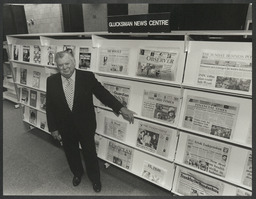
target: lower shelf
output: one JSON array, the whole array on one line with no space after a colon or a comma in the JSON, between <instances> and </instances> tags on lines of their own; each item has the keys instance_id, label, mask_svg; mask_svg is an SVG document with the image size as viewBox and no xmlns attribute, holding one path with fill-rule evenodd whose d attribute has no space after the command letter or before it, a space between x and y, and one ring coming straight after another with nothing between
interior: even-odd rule
<instances>
[{"instance_id":1,"label":"lower shelf","mask_svg":"<svg viewBox=\"0 0 256 199\"><path fill-rule=\"evenodd\" d=\"M15 103L19 103L18 102L16 95L12 94L14 93L10 93L7 91L5 92L3 92L3 99L6 99Z\"/></svg>"}]
</instances>

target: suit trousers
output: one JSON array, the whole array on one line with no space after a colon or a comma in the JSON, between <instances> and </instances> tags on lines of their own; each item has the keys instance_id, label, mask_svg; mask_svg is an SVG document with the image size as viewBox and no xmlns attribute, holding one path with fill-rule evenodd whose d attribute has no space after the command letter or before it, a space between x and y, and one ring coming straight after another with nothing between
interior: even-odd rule
<instances>
[{"instance_id":1,"label":"suit trousers","mask_svg":"<svg viewBox=\"0 0 256 199\"><path fill-rule=\"evenodd\" d=\"M85 162L86 171L88 176L92 183L99 183L100 181L100 172L98 160L96 151L95 142L94 138L95 132L86 132L86 130L82 130L85 132L77 131L79 130L73 127L61 132L60 133L62 137L64 151L69 165L70 169L74 175L75 176L82 176L82 175L84 171L82 163L81 155L81 151L79 147L79 143L81 144L82 152Z\"/></svg>"}]
</instances>

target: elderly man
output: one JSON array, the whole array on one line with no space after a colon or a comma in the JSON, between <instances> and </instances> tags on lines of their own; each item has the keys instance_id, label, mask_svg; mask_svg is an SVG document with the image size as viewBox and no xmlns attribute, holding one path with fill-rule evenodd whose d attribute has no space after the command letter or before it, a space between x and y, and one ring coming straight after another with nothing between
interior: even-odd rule
<instances>
[{"instance_id":1,"label":"elderly man","mask_svg":"<svg viewBox=\"0 0 256 199\"><path fill-rule=\"evenodd\" d=\"M92 72L75 70L75 60L72 54L66 51L63 51L56 53L55 60L59 73L53 75L47 78L46 107L46 112L49 131L55 139L62 140L64 150L70 168L74 176L73 179L73 185L76 186L80 184L84 170L83 168L80 154L79 143L81 144L82 151L85 161L87 174L93 185L94 192L100 192L101 188L100 173L96 151L94 138L96 127L96 122L93 101L93 94L103 103L111 108L116 114L120 114L132 124L134 120L133 112L126 108L107 90L99 83Z\"/></svg>"}]
</instances>

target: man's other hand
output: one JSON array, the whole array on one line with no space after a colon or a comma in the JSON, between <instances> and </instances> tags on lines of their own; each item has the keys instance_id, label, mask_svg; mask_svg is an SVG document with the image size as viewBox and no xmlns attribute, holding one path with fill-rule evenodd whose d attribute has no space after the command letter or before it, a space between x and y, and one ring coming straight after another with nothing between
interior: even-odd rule
<instances>
[{"instance_id":1,"label":"man's other hand","mask_svg":"<svg viewBox=\"0 0 256 199\"><path fill-rule=\"evenodd\" d=\"M58 130L51 132L51 134L53 137L55 139L61 142L62 138L61 140L61 136L58 131Z\"/></svg>"},{"instance_id":2,"label":"man's other hand","mask_svg":"<svg viewBox=\"0 0 256 199\"><path fill-rule=\"evenodd\" d=\"M134 121L134 114L136 114L136 113L124 107L123 106L120 110L120 114L122 115L125 120L129 121L130 125L132 123L133 125Z\"/></svg>"}]
</instances>

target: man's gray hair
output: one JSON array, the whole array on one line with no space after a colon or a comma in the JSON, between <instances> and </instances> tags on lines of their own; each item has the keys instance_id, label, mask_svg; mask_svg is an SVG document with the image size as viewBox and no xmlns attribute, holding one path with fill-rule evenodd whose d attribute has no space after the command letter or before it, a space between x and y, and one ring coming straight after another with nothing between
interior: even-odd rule
<instances>
[{"instance_id":1,"label":"man's gray hair","mask_svg":"<svg viewBox=\"0 0 256 199\"><path fill-rule=\"evenodd\" d=\"M69 55L72 61L75 62L75 58L74 58L73 54L68 51L60 51L56 53L55 56L55 61L57 64L57 60L60 58L62 58L66 55Z\"/></svg>"}]
</instances>

